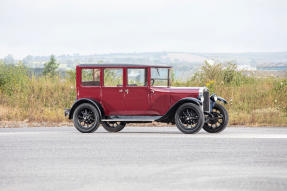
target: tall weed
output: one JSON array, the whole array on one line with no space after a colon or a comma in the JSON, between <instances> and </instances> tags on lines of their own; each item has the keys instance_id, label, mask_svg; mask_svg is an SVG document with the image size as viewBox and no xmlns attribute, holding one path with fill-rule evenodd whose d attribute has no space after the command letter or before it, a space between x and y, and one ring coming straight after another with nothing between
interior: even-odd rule
<instances>
[{"instance_id":1,"label":"tall weed","mask_svg":"<svg viewBox=\"0 0 287 191\"><path fill-rule=\"evenodd\" d=\"M211 92L226 99L230 103L225 106L229 112L231 125L274 125L287 126L287 79L267 78L257 78L253 76L247 76L238 71L236 65L229 63L226 64L216 63L212 65L206 62L204 66L187 81L181 81L175 80L173 75L172 86L207 86ZM20 64L13 66L0 63L0 120L20 121L53 122L60 122L67 121L63 114L63 109L71 106L76 98L75 79L75 71L67 71L66 78L37 76L29 76L25 67Z\"/></svg>"}]
</instances>

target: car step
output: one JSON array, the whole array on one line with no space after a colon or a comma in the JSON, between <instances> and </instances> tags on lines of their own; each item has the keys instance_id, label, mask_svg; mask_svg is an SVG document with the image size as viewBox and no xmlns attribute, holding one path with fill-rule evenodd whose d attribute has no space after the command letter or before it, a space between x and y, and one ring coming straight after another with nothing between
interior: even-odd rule
<instances>
[{"instance_id":1,"label":"car step","mask_svg":"<svg viewBox=\"0 0 287 191\"><path fill-rule=\"evenodd\" d=\"M151 122L161 118L163 116L108 116L108 118L100 120L103 121L144 121Z\"/></svg>"}]
</instances>

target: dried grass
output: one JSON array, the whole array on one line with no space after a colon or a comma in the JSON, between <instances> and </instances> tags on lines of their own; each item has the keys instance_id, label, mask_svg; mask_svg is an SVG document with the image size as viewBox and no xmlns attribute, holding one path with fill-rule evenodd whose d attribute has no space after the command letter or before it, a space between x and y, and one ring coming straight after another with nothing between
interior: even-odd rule
<instances>
[{"instance_id":1,"label":"dried grass","mask_svg":"<svg viewBox=\"0 0 287 191\"><path fill-rule=\"evenodd\" d=\"M226 107L229 113L230 119L230 125L273 126L287 126L287 79L266 78L246 77L233 71L227 75L225 79L226 71L219 67L212 69L206 68L212 71L206 76L200 74L185 82L179 81L175 81L172 85L179 86L202 86L207 85L211 92L215 92L219 96L225 98L229 103ZM25 123L59 124L64 123L72 125L64 116L64 108L70 108L74 101L76 94L74 80L68 79L57 78L34 77L27 78L24 74L10 77L13 82L7 84L1 85L1 77L0 80L0 120L3 126L3 121L18 121ZM160 126L165 124L154 123L151 125ZM0 67L0 75L4 73ZM152 124L140 124L144 126Z\"/></svg>"}]
</instances>

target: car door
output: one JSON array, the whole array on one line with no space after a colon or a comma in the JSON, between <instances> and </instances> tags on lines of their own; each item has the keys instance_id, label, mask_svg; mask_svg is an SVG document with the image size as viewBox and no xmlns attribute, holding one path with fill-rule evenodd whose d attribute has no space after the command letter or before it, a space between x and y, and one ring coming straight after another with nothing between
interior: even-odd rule
<instances>
[{"instance_id":1,"label":"car door","mask_svg":"<svg viewBox=\"0 0 287 191\"><path fill-rule=\"evenodd\" d=\"M101 102L105 112L105 115L126 115L126 110L124 100L124 84L123 77L124 73L123 68L104 68L103 71L103 77L102 82L103 80Z\"/></svg>"},{"instance_id":2,"label":"car door","mask_svg":"<svg viewBox=\"0 0 287 191\"><path fill-rule=\"evenodd\" d=\"M167 68L151 68L150 71L150 87L151 85L150 94L150 111L155 115L163 115L167 113L171 105L170 101L171 97L170 98L169 81L169 69Z\"/></svg>"},{"instance_id":3,"label":"car door","mask_svg":"<svg viewBox=\"0 0 287 191\"><path fill-rule=\"evenodd\" d=\"M151 115L151 111L149 109L149 98L148 77L148 69L146 68L126 68L125 74L125 96L124 96L126 111L126 115Z\"/></svg>"},{"instance_id":4,"label":"car door","mask_svg":"<svg viewBox=\"0 0 287 191\"><path fill-rule=\"evenodd\" d=\"M77 71L77 75L80 77L78 82L77 83L77 88L81 91L77 91L77 97L78 99L85 98L90 98L96 101L100 102L101 96L100 71L102 70L99 68L81 68L81 69Z\"/></svg>"}]
</instances>

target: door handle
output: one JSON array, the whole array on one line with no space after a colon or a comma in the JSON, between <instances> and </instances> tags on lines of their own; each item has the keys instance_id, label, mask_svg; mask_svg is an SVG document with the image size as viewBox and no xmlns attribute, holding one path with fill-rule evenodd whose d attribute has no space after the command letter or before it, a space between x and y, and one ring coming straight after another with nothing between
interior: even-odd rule
<instances>
[{"instance_id":1,"label":"door handle","mask_svg":"<svg viewBox=\"0 0 287 191\"><path fill-rule=\"evenodd\" d=\"M122 93L123 91L123 89L119 89L119 92Z\"/></svg>"},{"instance_id":2,"label":"door handle","mask_svg":"<svg viewBox=\"0 0 287 191\"><path fill-rule=\"evenodd\" d=\"M125 89L125 93L127 93L128 95L129 90L127 89Z\"/></svg>"}]
</instances>

